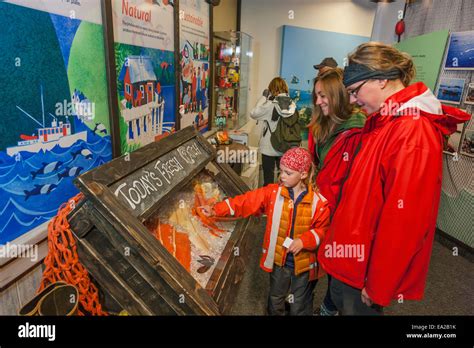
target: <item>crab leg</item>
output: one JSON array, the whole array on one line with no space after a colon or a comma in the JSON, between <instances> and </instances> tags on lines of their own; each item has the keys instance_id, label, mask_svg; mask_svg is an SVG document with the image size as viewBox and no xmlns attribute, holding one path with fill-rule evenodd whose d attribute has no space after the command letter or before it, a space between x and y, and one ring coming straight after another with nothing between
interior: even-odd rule
<instances>
[{"instance_id":1,"label":"crab leg","mask_svg":"<svg viewBox=\"0 0 474 348\"><path fill-rule=\"evenodd\" d=\"M205 216L199 208L195 209L195 210L202 223L208 227L210 227L216 231L221 233L226 232L217 226L215 224L209 217Z\"/></svg>"}]
</instances>

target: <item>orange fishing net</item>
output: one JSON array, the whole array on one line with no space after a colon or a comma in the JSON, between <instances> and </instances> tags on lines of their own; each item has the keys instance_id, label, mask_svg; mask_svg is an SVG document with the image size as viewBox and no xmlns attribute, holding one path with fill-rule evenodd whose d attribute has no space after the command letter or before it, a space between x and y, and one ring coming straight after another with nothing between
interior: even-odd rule
<instances>
[{"instance_id":1,"label":"orange fishing net","mask_svg":"<svg viewBox=\"0 0 474 348\"><path fill-rule=\"evenodd\" d=\"M90 280L88 272L80 262L78 258L76 241L71 231L67 216L84 196L80 193L67 202L63 203L59 209L57 214L51 221L48 226L48 254L44 261L46 267L44 271L39 292L45 288L48 284L60 281L64 281L77 287L79 291L79 315L107 315L100 304L99 299L98 289Z\"/></svg>"}]
</instances>

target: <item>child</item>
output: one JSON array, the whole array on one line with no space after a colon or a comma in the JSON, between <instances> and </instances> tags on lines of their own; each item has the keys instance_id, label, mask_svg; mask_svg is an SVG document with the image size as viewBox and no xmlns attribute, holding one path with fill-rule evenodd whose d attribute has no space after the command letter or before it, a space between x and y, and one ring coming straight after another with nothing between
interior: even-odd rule
<instances>
[{"instance_id":1,"label":"child","mask_svg":"<svg viewBox=\"0 0 474 348\"><path fill-rule=\"evenodd\" d=\"M323 239L329 224L329 209L326 199L318 193L313 182L314 172L314 166L309 152L302 148L292 148L283 155L280 162L280 184L272 184L220 202L211 207L207 206L200 207L205 215L212 216L233 216L246 217L263 213L267 215L267 225L265 231L263 250L260 266L265 272L271 272L270 279L270 290L268 298L268 314L273 315L285 315L285 300L287 296L290 307L290 315L313 315L313 291L318 278L325 274L316 261L316 251Z\"/></svg>"}]
</instances>

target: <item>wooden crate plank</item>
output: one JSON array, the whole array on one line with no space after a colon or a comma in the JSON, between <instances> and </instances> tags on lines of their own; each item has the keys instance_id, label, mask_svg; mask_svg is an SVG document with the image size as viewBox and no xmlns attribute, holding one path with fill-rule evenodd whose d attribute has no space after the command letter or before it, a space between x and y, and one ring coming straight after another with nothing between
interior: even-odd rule
<instances>
[{"instance_id":1,"label":"wooden crate plank","mask_svg":"<svg viewBox=\"0 0 474 348\"><path fill-rule=\"evenodd\" d=\"M97 269L90 271L96 281L105 292L110 293L123 308L133 311L133 305L136 303L147 309L139 314L169 315L178 313L185 314L191 314L194 312L185 304L178 305L178 297L175 292L159 275L155 270L153 280L153 286L146 280L141 275L135 268L136 265L145 263L132 248L129 256L125 257L123 253L109 242L109 238L106 238L99 230L95 229L88 234L87 242L83 239L79 240L79 244L87 244L87 253L81 248L80 258L88 266L94 258L92 253L98 253L103 260L104 269L97 271ZM122 283L126 283L126 293L118 294L119 289L111 282L111 278L120 279ZM176 297L176 302L172 305L167 297ZM99 249L95 248L100 245Z\"/></svg>"},{"instance_id":2,"label":"wooden crate plank","mask_svg":"<svg viewBox=\"0 0 474 348\"><path fill-rule=\"evenodd\" d=\"M194 280L161 245L154 237L152 243L156 243L171 260L167 262L147 262L144 258L144 253L141 249L139 244L132 240L127 240L115 231L112 227L107 225L107 221L103 219L97 218L96 220L100 233L87 236L88 242L94 245L101 255L111 257L110 263L113 267L114 271L118 273L122 264L114 264L113 254L112 256L108 250L112 250L116 258L122 258L128 262L135 272L139 272L141 276L145 279L147 284L151 284L157 293L168 295L161 301L166 301L172 307L181 312L189 314L196 312L207 312L201 308L202 304L195 303L196 299L202 299L206 295L211 300L208 294L198 287L196 289ZM179 303L179 294L185 294L190 297L185 304ZM130 253L125 259L123 255L126 246ZM173 279L170 275L175 272L179 273L179 277ZM190 278L193 286L189 282L183 285L183 279ZM121 275L126 278L133 275ZM171 270L172 267L176 267L176 270ZM110 241L110 246L105 245Z\"/></svg>"},{"instance_id":3,"label":"wooden crate plank","mask_svg":"<svg viewBox=\"0 0 474 348\"><path fill-rule=\"evenodd\" d=\"M43 262L43 260L47 254L48 250L47 240L43 240L38 246L38 258L34 260L29 258L21 257L15 259L4 266L0 268L0 292L7 288L20 279L32 269Z\"/></svg>"},{"instance_id":4,"label":"wooden crate plank","mask_svg":"<svg viewBox=\"0 0 474 348\"><path fill-rule=\"evenodd\" d=\"M217 284L216 284L213 292L213 296L217 303L221 311L228 312L231 310L232 303L245 270L244 268L248 261L250 252L249 247L250 235L255 227L256 218L251 218L248 220L244 220L245 224L241 225L242 230L239 234L239 239L234 246L239 249L238 256L234 254L234 249L232 249L232 253L222 272Z\"/></svg>"},{"instance_id":5,"label":"wooden crate plank","mask_svg":"<svg viewBox=\"0 0 474 348\"><path fill-rule=\"evenodd\" d=\"M220 285L223 281L223 277L225 273L228 268L228 264L233 256L234 249L238 244L242 227L246 225L246 222L243 220L239 220L237 224L222 253L207 284L206 289L209 291L211 291L214 298L218 295L218 290L220 287Z\"/></svg>"},{"instance_id":6,"label":"wooden crate plank","mask_svg":"<svg viewBox=\"0 0 474 348\"><path fill-rule=\"evenodd\" d=\"M43 272L42 270L42 266L38 265L30 272L16 282L16 286L18 287L18 290L20 306L22 306L32 299L36 294L38 289L39 289Z\"/></svg>"},{"instance_id":7,"label":"wooden crate plank","mask_svg":"<svg viewBox=\"0 0 474 348\"><path fill-rule=\"evenodd\" d=\"M91 221L90 216L90 212L92 205L90 201L84 198L77 206L75 209L70 212L67 218L70 225L71 230L74 230L75 234L80 238L84 237L93 227L93 223Z\"/></svg>"},{"instance_id":8,"label":"wooden crate plank","mask_svg":"<svg viewBox=\"0 0 474 348\"><path fill-rule=\"evenodd\" d=\"M18 313L20 306L19 298L16 283L15 283L0 293L0 315L18 315Z\"/></svg>"},{"instance_id":9,"label":"wooden crate plank","mask_svg":"<svg viewBox=\"0 0 474 348\"><path fill-rule=\"evenodd\" d=\"M88 271L94 278L100 287L100 291L106 296L112 296L115 302L120 303L123 309L127 310L130 315L150 315L152 314L144 303L136 296L134 296L133 291L129 288L128 284L111 272L110 268L105 260L103 260L102 255L96 253L93 247L84 240L79 240L77 244L77 250L81 261ZM94 234L94 230L89 233Z\"/></svg>"},{"instance_id":10,"label":"wooden crate plank","mask_svg":"<svg viewBox=\"0 0 474 348\"><path fill-rule=\"evenodd\" d=\"M219 289L218 297L216 299L221 313L225 314L230 313L236 295L243 277L245 271L245 267L248 263L250 256L251 234L256 227L255 219L251 220L246 228L244 233L238 243L239 251L239 256L234 256L233 262L229 267L228 271L225 273L227 276Z\"/></svg>"}]
</instances>

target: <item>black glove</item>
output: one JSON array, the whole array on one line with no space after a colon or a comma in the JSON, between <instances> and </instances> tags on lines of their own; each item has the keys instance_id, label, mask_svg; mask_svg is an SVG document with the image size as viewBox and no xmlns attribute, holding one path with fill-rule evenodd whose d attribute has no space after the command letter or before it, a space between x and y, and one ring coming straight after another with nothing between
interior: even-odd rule
<instances>
[{"instance_id":1,"label":"black glove","mask_svg":"<svg viewBox=\"0 0 474 348\"><path fill-rule=\"evenodd\" d=\"M265 89L262 94L263 96L267 98L271 95L269 89Z\"/></svg>"}]
</instances>

